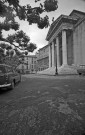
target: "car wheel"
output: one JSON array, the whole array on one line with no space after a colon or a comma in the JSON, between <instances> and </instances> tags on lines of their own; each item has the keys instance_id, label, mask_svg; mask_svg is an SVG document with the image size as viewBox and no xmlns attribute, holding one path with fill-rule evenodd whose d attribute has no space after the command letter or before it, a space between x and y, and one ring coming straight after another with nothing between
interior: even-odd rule
<instances>
[{"instance_id":1,"label":"car wheel","mask_svg":"<svg viewBox=\"0 0 85 135\"><path fill-rule=\"evenodd\" d=\"M13 90L14 88L14 84L15 86L14 81L12 81L11 84L10 89Z\"/></svg>"}]
</instances>

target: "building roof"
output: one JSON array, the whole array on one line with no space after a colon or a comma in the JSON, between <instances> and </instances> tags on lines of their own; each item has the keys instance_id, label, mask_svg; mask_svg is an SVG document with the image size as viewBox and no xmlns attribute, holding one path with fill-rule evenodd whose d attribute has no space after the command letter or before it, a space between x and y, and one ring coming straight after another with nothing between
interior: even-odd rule
<instances>
[{"instance_id":1,"label":"building roof","mask_svg":"<svg viewBox=\"0 0 85 135\"><path fill-rule=\"evenodd\" d=\"M45 46L39 49L38 51L42 50L48 47L50 45L45 45Z\"/></svg>"},{"instance_id":2,"label":"building roof","mask_svg":"<svg viewBox=\"0 0 85 135\"><path fill-rule=\"evenodd\" d=\"M77 14L78 17L78 14L83 15L85 16L85 12L84 12L77 10L73 10L70 14L69 16L72 16L73 14Z\"/></svg>"},{"instance_id":3,"label":"building roof","mask_svg":"<svg viewBox=\"0 0 85 135\"><path fill-rule=\"evenodd\" d=\"M58 28L59 26L63 21L67 21L74 24L75 22L76 24L77 19L71 16L64 15L60 15L52 24L48 32L46 39L47 41L49 38L49 37L57 26Z\"/></svg>"},{"instance_id":4,"label":"building roof","mask_svg":"<svg viewBox=\"0 0 85 135\"><path fill-rule=\"evenodd\" d=\"M82 23L85 19L85 16L79 20L76 24L75 27L76 27Z\"/></svg>"},{"instance_id":5,"label":"building roof","mask_svg":"<svg viewBox=\"0 0 85 135\"><path fill-rule=\"evenodd\" d=\"M46 39L47 40L49 40L49 37L54 33L52 32L56 29L55 28L57 29L63 21L66 22L64 21L69 22L73 24L76 24L77 23L79 18L81 18L80 15L85 16L85 13L80 11L74 10L70 13L70 15L69 16L65 15L60 15L51 25L47 34ZM77 17L73 16L74 12L75 13ZM79 13L79 17L78 15Z\"/></svg>"},{"instance_id":6,"label":"building roof","mask_svg":"<svg viewBox=\"0 0 85 135\"><path fill-rule=\"evenodd\" d=\"M76 15L74 16L79 19L77 23L76 23L74 27L76 27L80 24L85 20L85 12L80 11L76 10L74 10L70 13L69 17L70 16Z\"/></svg>"}]
</instances>

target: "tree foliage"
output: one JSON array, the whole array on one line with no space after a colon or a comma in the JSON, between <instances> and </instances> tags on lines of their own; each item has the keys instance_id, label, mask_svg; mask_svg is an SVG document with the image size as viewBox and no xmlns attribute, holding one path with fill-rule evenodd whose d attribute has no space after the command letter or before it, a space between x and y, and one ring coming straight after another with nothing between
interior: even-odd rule
<instances>
[{"instance_id":1,"label":"tree foliage","mask_svg":"<svg viewBox=\"0 0 85 135\"><path fill-rule=\"evenodd\" d=\"M21 52L18 50L24 50L24 54L27 55L28 51L31 52L33 52L35 48L36 50L36 45L34 43L30 43L30 39L23 31L19 31L19 25L17 21L16 22L16 17L18 17L20 21L21 20L27 21L29 25L36 24L37 24L38 28L43 29L43 28L47 28L49 25L49 18L46 14L44 17L41 17L41 14L45 12L49 12L57 10L58 6L58 1L56 0L44 0L41 2L42 0L35 0L35 4L37 2L39 6L35 7L33 7L29 4L29 0L27 5L22 5L20 4L20 0L0 0L0 18L5 21L0 21L0 40L4 40L15 46L17 48L14 48L16 52L16 54L21 55ZM16 33L12 35L8 35L7 39L3 39L3 35L2 32L3 30L8 31L11 29L18 31ZM9 50L10 47L8 47L7 53L9 54L10 51ZM16 42L18 45L17 47L15 44ZM13 51L11 53L13 56ZM2 49L3 51L3 47L1 47ZM7 49L6 47L5 49Z\"/></svg>"},{"instance_id":2,"label":"tree foliage","mask_svg":"<svg viewBox=\"0 0 85 135\"><path fill-rule=\"evenodd\" d=\"M8 59L13 58L12 61L15 57L13 59L14 52L18 56L17 58L21 57L21 59L23 59L23 55L27 55L29 51L30 52L33 52L36 48L36 44L32 43L30 43L30 39L23 31L19 31L19 24L16 20L16 17L18 17L20 21L21 20L27 21L29 25L36 24L37 24L38 28L43 29L43 28L47 28L49 25L49 18L46 14L44 17L41 17L41 14L44 12L48 12L55 11L58 7L58 1L56 0L43 0L43 2L41 3L42 0L35 0L35 4L37 2L39 2L37 7L33 7L29 4L29 0L27 5L20 5L20 0L0 0L0 19L2 19L3 21L0 20L0 41L2 41L2 40L10 43L11 45L8 45L4 43L0 43L0 61L3 61L4 59L8 62L7 63L9 62L13 63L9 60L9 61L6 60ZM8 35L8 36L5 40L3 37L3 33L2 35L3 30L8 31L11 29L12 29L18 32L12 35ZM13 44L14 48L12 48L11 44L12 46ZM5 57L3 56L7 55L7 57ZM15 61L17 60L16 58ZM16 45L17 43L17 47ZM18 61L17 63L19 63Z\"/></svg>"},{"instance_id":3,"label":"tree foliage","mask_svg":"<svg viewBox=\"0 0 85 135\"><path fill-rule=\"evenodd\" d=\"M42 3L39 3L39 6L35 7L31 7L31 5L29 4L21 6L23 5L20 5L20 0L0 0L0 16L2 17L6 17L5 20L4 24L0 24L2 29L3 25L5 25L5 28L3 29L7 30L11 28L17 30L19 27L18 23L16 22L14 18L15 18L17 15L19 19L22 20L28 21L29 24L36 23L40 29L41 28L48 27L49 23L49 19L47 15L46 16L42 18L40 15L44 12L48 12L55 11L58 7L58 1L56 0L46 0ZM35 0L35 2L42 1L40 0Z\"/></svg>"},{"instance_id":4,"label":"tree foliage","mask_svg":"<svg viewBox=\"0 0 85 135\"><path fill-rule=\"evenodd\" d=\"M27 55L27 52L33 52L35 48L35 49L38 48L36 47L36 44L33 43L30 43L30 38L26 35L26 33L23 32L22 30L15 33L15 34L12 35L8 35L7 39L6 39L10 44L13 44L15 46L15 51L17 54L20 54L16 52L19 52L19 50L23 51L25 55ZM16 45L16 44L18 44ZM19 45L17 46L17 45ZM19 48L17 49L17 48Z\"/></svg>"},{"instance_id":5,"label":"tree foliage","mask_svg":"<svg viewBox=\"0 0 85 135\"><path fill-rule=\"evenodd\" d=\"M0 17L5 21L1 22L0 23L0 41L2 37L2 30L9 31L11 29L18 30L19 29L19 25L15 20L16 14L14 14L14 10L13 9L9 4L7 6L7 1L3 0L0 0Z\"/></svg>"}]
</instances>

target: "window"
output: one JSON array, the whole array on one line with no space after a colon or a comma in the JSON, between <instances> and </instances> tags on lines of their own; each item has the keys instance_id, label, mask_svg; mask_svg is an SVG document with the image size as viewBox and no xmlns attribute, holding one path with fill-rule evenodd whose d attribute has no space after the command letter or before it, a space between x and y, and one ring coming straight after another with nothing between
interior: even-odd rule
<instances>
[{"instance_id":1,"label":"window","mask_svg":"<svg viewBox=\"0 0 85 135\"><path fill-rule=\"evenodd\" d=\"M33 63L33 57L32 59L32 65Z\"/></svg>"},{"instance_id":2,"label":"window","mask_svg":"<svg viewBox=\"0 0 85 135\"><path fill-rule=\"evenodd\" d=\"M33 70L33 66L32 64L32 68Z\"/></svg>"},{"instance_id":3,"label":"window","mask_svg":"<svg viewBox=\"0 0 85 135\"><path fill-rule=\"evenodd\" d=\"M28 64L27 66L27 71L28 69Z\"/></svg>"}]
</instances>

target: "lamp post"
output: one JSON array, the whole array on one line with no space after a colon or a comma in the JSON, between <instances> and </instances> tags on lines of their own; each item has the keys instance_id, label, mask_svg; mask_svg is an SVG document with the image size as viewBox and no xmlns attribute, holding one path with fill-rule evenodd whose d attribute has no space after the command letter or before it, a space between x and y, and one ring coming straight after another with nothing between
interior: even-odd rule
<instances>
[{"instance_id":1,"label":"lamp post","mask_svg":"<svg viewBox=\"0 0 85 135\"><path fill-rule=\"evenodd\" d=\"M58 75L58 71L57 64L57 44L55 45L56 49L56 54L55 52L56 56L56 63L55 61L56 65L55 67L56 67L55 71L55 75Z\"/></svg>"}]
</instances>

